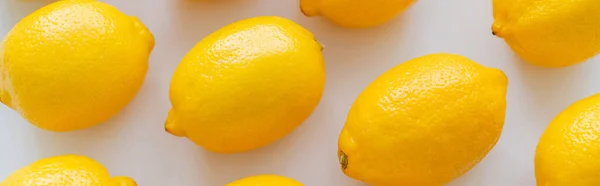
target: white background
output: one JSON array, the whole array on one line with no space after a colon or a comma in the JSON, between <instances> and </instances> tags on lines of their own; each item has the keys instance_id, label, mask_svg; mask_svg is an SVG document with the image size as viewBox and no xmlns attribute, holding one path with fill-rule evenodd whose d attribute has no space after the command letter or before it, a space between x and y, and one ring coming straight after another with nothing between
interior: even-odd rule
<instances>
[{"instance_id":1,"label":"white background","mask_svg":"<svg viewBox=\"0 0 600 186\"><path fill-rule=\"evenodd\" d=\"M40 130L27 123L16 113L0 105L0 180L13 171L40 158L69 153L81 154L94 158L108 167L113 175L127 175L135 178L140 186L219 186L240 178L257 174L272 173L293 177L308 186L356 186L365 185L342 175L337 160L337 138L352 102L365 87L380 74L403 61L430 53L445 52L461 54L487 66L502 69L509 77L508 104L504 132L498 144L481 163L449 186L535 186L533 159L536 143L544 128L556 114L575 101L600 91L597 81L600 75L594 71L600 69L597 59L579 65L558 69L546 69L523 63L502 40L491 35L490 27L492 23L491 0L421 0L395 20L378 28L354 30L339 27L322 18L307 18L301 14L297 0L105 0L128 14L138 16L155 36L156 45L150 59L150 66L145 83L137 97L118 115L104 124L84 130L66 133L53 133ZM163 124L170 106L168 92L171 75L181 59L194 44L213 31L234 21L260 15L278 15L294 20L313 32L325 48L324 52L328 79L324 96L319 106L310 118L292 134L265 148L245 153L230 155L209 153L184 138L177 138L164 132ZM24 16L51 1L33 0L20 2L16 0L1 0L0 5L0 34L4 35Z\"/></svg>"}]
</instances>

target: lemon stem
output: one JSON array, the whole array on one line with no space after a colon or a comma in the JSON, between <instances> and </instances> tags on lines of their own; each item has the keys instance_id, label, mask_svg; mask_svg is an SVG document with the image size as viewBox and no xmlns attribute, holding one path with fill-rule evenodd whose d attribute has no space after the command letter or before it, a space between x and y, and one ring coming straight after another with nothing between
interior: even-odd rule
<instances>
[{"instance_id":1,"label":"lemon stem","mask_svg":"<svg viewBox=\"0 0 600 186\"><path fill-rule=\"evenodd\" d=\"M346 154L342 151L340 151L339 160L339 162L343 170L346 170L348 165L348 158Z\"/></svg>"}]
</instances>

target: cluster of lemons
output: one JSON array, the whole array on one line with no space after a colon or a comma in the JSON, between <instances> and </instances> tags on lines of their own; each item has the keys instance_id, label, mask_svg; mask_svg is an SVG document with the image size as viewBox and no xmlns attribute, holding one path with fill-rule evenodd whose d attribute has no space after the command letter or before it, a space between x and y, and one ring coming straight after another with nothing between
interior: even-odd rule
<instances>
[{"instance_id":1,"label":"cluster of lemons","mask_svg":"<svg viewBox=\"0 0 600 186\"><path fill-rule=\"evenodd\" d=\"M502 71L482 66L460 55L440 53L427 55L402 63L381 75L362 92L351 108L338 142L338 157L342 171L350 177L377 186L433 186L446 184L467 172L485 157L499 139L505 121L507 78ZM238 21L222 28L204 38L185 56L173 74L170 90L171 109L165 123L165 130L175 136L186 137L209 151L220 153L238 153L263 147L287 135L307 119L320 101L325 85L325 68L322 48L310 31L287 19L274 16L263 16ZM6 35L0 47L0 101L23 116L28 121L38 127L49 131L64 132L87 128L103 122L116 114L134 98L141 86L147 71L149 56L154 46L154 36L138 19L124 14L111 5L93 0L62 0L43 7L24 18ZM600 50L600 3L595 0L493 0L495 22L491 33L506 40L513 50L530 63L547 67L561 67L576 64L596 55ZM555 118L542 137L535 156L536 175L539 186L600 186L600 167L600 96L592 96L576 103ZM56 185L71 186L129 186L137 184L129 177L111 177L106 169L96 161L80 155L65 155L42 159L13 173L1 182L0 186ZM355 28L373 27L389 21L412 4L415 0L300 0L301 10L307 16L323 16L344 27ZM300 186L301 182L275 175L260 175L231 182L228 186Z\"/></svg>"}]
</instances>

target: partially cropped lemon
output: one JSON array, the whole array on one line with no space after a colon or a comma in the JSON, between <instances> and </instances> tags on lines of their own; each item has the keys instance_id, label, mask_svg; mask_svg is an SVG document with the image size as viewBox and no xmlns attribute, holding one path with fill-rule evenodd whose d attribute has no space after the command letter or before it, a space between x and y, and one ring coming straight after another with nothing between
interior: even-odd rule
<instances>
[{"instance_id":1,"label":"partially cropped lemon","mask_svg":"<svg viewBox=\"0 0 600 186\"><path fill-rule=\"evenodd\" d=\"M541 138L537 147L535 158L535 172L538 186L596 186L600 185L600 178L598 174L600 171L600 142L598 138L600 135L600 94L595 95L581 100L573 104L560 113L548 126Z\"/></svg>"},{"instance_id":2,"label":"partially cropped lemon","mask_svg":"<svg viewBox=\"0 0 600 186\"><path fill-rule=\"evenodd\" d=\"M300 0L301 11L307 16L323 16L344 27L359 28L378 26L393 19L417 0Z\"/></svg>"},{"instance_id":3,"label":"partially cropped lemon","mask_svg":"<svg viewBox=\"0 0 600 186\"><path fill-rule=\"evenodd\" d=\"M600 3L596 0L577 0L573 1L561 0L493 0L494 12L494 16L495 20L492 27L493 33L497 36L505 39L509 46L526 61L536 65L548 67L562 67L576 64L596 55L600 50L600 16L596 16L600 10Z\"/></svg>"},{"instance_id":4,"label":"partially cropped lemon","mask_svg":"<svg viewBox=\"0 0 600 186\"><path fill-rule=\"evenodd\" d=\"M231 153L252 150L266 145L290 133L308 117L317 105L324 90L325 74L323 58L320 45L315 40L311 33L295 23L284 18L267 16L243 20L227 26L211 34L198 43L183 59L176 70L171 83L170 97L173 107L169 113L165 127L167 131L174 135L188 138L212 152Z\"/></svg>"},{"instance_id":5,"label":"partially cropped lemon","mask_svg":"<svg viewBox=\"0 0 600 186\"><path fill-rule=\"evenodd\" d=\"M153 36L137 18L125 15L111 5L93 0L62 0L46 6L34 12L23 19L6 35L0 48L0 101L18 112L31 123L43 129L54 131L68 131L90 127L111 118L130 102L141 87L148 67L148 57L154 45Z\"/></svg>"},{"instance_id":6,"label":"partially cropped lemon","mask_svg":"<svg viewBox=\"0 0 600 186\"><path fill-rule=\"evenodd\" d=\"M4 181L0 182L0 186L136 186L135 181L128 177L121 176L111 177L106 169L99 163L92 159L83 156L75 155L62 155L64 156L59 156L42 159L18 170L7 177Z\"/></svg>"},{"instance_id":7,"label":"partially cropped lemon","mask_svg":"<svg viewBox=\"0 0 600 186\"><path fill-rule=\"evenodd\" d=\"M274 175L258 175L260 176L256 176L245 178L228 184L225 186L302 186L304 185L295 180L285 177Z\"/></svg>"},{"instance_id":8,"label":"partially cropped lemon","mask_svg":"<svg viewBox=\"0 0 600 186\"><path fill-rule=\"evenodd\" d=\"M339 160L344 173L350 177L378 186L436 186L445 184L467 172L485 157L500 137L505 117L507 79L502 71L482 66L462 56L450 54L431 54L405 62L384 73L368 86L359 96L352 106L339 139Z\"/></svg>"}]
</instances>

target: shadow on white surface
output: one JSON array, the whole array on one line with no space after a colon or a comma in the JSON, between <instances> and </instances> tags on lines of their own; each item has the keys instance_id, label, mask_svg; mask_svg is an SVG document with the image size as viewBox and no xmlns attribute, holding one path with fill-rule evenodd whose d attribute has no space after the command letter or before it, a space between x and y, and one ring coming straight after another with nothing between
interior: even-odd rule
<instances>
[{"instance_id":1,"label":"shadow on white surface","mask_svg":"<svg viewBox=\"0 0 600 186\"><path fill-rule=\"evenodd\" d=\"M583 82L586 76L585 63L578 64L573 66L561 68L546 68L533 65L526 62L517 56L515 55L514 60L518 65L517 71L522 74L521 80L525 85L523 88L536 107L539 109L560 107L566 104L568 105L570 101L562 98L572 95L576 95L584 89L579 82Z\"/></svg>"},{"instance_id":2,"label":"shadow on white surface","mask_svg":"<svg viewBox=\"0 0 600 186\"><path fill-rule=\"evenodd\" d=\"M128 113L129 107L127 107L114 117L104 122L92 127L81 130L60 133L36 129L33 136L36 140L39 151L36 156L41 157L46 157L67 154L78 154L93 157L103 157L111 159L119 159L119 157L110 150L112 145L127 144L128 139L119 136L126 135L127 130L123 130L127 127L136 127L126 125L139 125L134 122L128 122L127 116L131 114Z\"/></svg>"}]
</instances>

